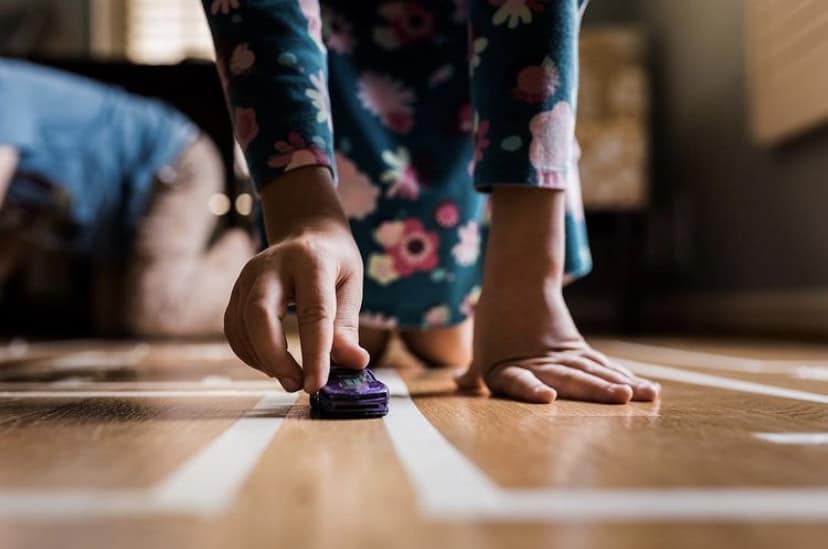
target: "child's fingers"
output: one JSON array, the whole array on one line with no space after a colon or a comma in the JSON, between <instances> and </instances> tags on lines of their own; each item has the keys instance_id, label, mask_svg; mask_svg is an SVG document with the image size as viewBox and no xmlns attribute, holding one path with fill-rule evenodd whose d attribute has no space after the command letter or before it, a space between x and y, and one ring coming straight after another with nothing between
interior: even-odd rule
<instances>
[{"instance_id":1,"label":"child's fingers","mask_svg":"<svg viewBox=\"0 0 828 549\"><path fill-rule=\"evenodd\" d=\"M626 378L626 382L632 387L634 391L633 400L640 401L651 401L656 399L660 395L661 389L660 385L637 376L630 370L624 366L619 364L602 353L588 347L583 353L585 357L612 371L617 372Z\"/></svg>"},{"instance_id":2,"label":"child's fingers","mask_svg":"<svg viewBox=\"0 0 828 549\"><path fill-rule=\"evenodd\" d=\"M557 391L541 381L528 369L512 364L508 364L504 366L496 368L489 372L486 377L486 382L489 388L493 393L532 403L549 403L557 398Z\"/></svg>"},{"instance_id":3,"label":"child's fingers","mask_svg":"<svg viewBox=\"0 0 828 549\"><path fill-rule=\"evenodd\" d=\"M230 346L234 353L244 362L248 365L254 368L259 369L253 353L246 340L240 332L242 325L238 312L239 308L240 294L238 280L233 289L229 303L225 311L224 320L224 332Z\"/></svg>"},{"instance_id":4,"label":"child's fingers","mask_svg":"<svg viewBox=\"0 0 828 549\"><path fill-rule=\"evenodd\" d=\"M619 384L628 385L633 391L632 399L639 401L647 401L654 400L658 393L658 390L654 384L650 382L636 377L632 375L626 375L622 372L601 364L595 362L582 356L565 356L556 359L557 362L563 365L572 367L614 384Z\"/></svg>"},{"instance_id":5,"label":"child's fingers","mask_svg":"<svg viewBox=\"0 0 828 549\"><path fill-rule=\"evenodd\" d=\"M359 345L359 315L362 299L362 276L352 275L342 280L336 290L336 316L334 322L334 338L332 348L332 357L339 365L358 368L363 368L368 364L370 357L367 351Z\"/></svg>"},{"instance_id":6,"label":"child's fingers","mask_svg":"<svg viewBox=\"0 0 828 549\"><path fill-rule=\"evenodd\" d=\"M633 390L629 385L614 383L572 367L553 363L533 367L533 371L537 377L547 384L555 388L560 397L593 402L622 404L629 402L633 395Z\"/></svg>"},{"instance_id":7,"label":"child's fingers","mask_svg":"<svg viewBox=\"0 0 828 549\"><path fill-rule=\"evenodd\" d=\"M334 324L336 313L336 287L335 277L326 266L318 264L301 270L302 276L295 276L294 283L296 309L302 355L302 365L304 372L304 390L309 393L317 392L327 381L330 365L330 356L333 342Z\"/></svg>"},{"instance_id":8,"label":"child's fingers","mask_svg":"<svg viewBox=\"0 0 828 549\"><path fill-rule=\"evenodd\" d=\"M248 294L243 312L244 331L255 354L260 369L269 375L276 377L287 391L292 392L301 389L303 382L302 370L288 351L286 341L280 319L280 310L284 307L280 282L270 273L260 276L255 280Z\"/></svg>"}]
</instances>

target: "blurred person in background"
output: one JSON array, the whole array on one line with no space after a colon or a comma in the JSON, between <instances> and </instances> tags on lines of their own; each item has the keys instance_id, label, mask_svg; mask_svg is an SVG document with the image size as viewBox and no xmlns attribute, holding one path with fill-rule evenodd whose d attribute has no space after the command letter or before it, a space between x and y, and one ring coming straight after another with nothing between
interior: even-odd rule
<instances>
[{"instance_id":1,"label":"blurred person in background","mask_svg":"<svg viewBox=\"0 0 828 549\"><path fill-rule=\"evenodd\" d=\"M197 336L221 334L226 298L241 267L254 253L253 239L241 229L229 229L213 241L217 219L207 206L210 197L224 189L224 167L215 144L182 114L160 101L139 97L87 79L16 60L0 59L0 285L38 247L57 246L93 264L94 286L91 305L99 332L146 336Z\"/></svg>"}]
</instances>

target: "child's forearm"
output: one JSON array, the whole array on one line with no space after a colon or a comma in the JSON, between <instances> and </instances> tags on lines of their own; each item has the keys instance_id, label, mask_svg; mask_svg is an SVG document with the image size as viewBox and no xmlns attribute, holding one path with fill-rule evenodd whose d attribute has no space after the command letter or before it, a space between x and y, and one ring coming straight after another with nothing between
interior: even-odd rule
<instances>
[{"instance_id":1,"label":"child's forearm","mask_svg":"<svg viewBox=\"0 0 828 549\"><path fill-rule=\"evenodd\" d=\"M264 212L268 241L272 244L291 236L296 236L309 229L322 228L349 229L348 222L340 204L329 168L313 166L290 171L261 187L261 201Z\"/></svg>"},{"instance_id":2,"label":"child's forearm","mask_svg":"<svg viewBox=\"0 0 828 549\"><path fill-rule=\"evenodd\" d=\"M565 246L564 212L565 206L565 195L563 191L515 186L496 186L491 195L492 219L486 261L486 272L487 282L494 282L503 276L502 283L511 285L541 281L560 285L562 281Z\"/></svg>"}]
</instances>

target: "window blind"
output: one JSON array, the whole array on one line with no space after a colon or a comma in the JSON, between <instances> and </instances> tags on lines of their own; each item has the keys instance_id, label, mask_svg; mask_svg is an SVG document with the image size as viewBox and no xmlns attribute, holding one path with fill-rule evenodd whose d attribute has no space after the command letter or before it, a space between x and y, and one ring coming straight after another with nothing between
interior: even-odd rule
<instances>
[{"instance_id":1,"label":"window blind","mask_svg":"<svg viewBox=\"0 0 828 549\"><path fill-rule=\"evenodd\" d=\"M126 55L132 61L151 64L174 63L189 58L213 59L212 41L206 19L199 0L126 0L125 18L126 44Z\"/></svg>"}]
</instances>

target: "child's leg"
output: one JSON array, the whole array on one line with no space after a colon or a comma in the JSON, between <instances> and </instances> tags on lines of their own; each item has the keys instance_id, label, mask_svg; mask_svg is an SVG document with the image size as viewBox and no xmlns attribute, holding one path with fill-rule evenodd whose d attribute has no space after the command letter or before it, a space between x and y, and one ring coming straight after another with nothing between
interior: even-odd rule
<instances>
[{"instance_id":1,"label":"child's leg","mask_svg":"<svg viewBox=\"0 0 828 549\"><path fill-rule=\"evenodd\" d=\"M471 363L473 323L471 317L465 321L455 326L440 328L432 328L417 330L404 330L400 332L401 338L410 352L428 366L449 367L467 366Z\"/></svg>"},{"instance_id":2,"label":"child's leg","mask_svg":"<svg viewBox=\"0 0 828 549\"><path fill-rule=\"evenodd\" d=\"M134 247L129 262L126 283L125 327L135 335L160 336L218 335L222 332L224 309L235 279L244 263L254 254L253 240L243 231L239 229L229 230L208 248L208 243L216 224L216 218L207 207L209 197L224 188L224 172L218 150L208 138L202 137L181 155L177 164L175 182L157 183L148 210L137 228Z\"/></svg>"}]
</instances>

